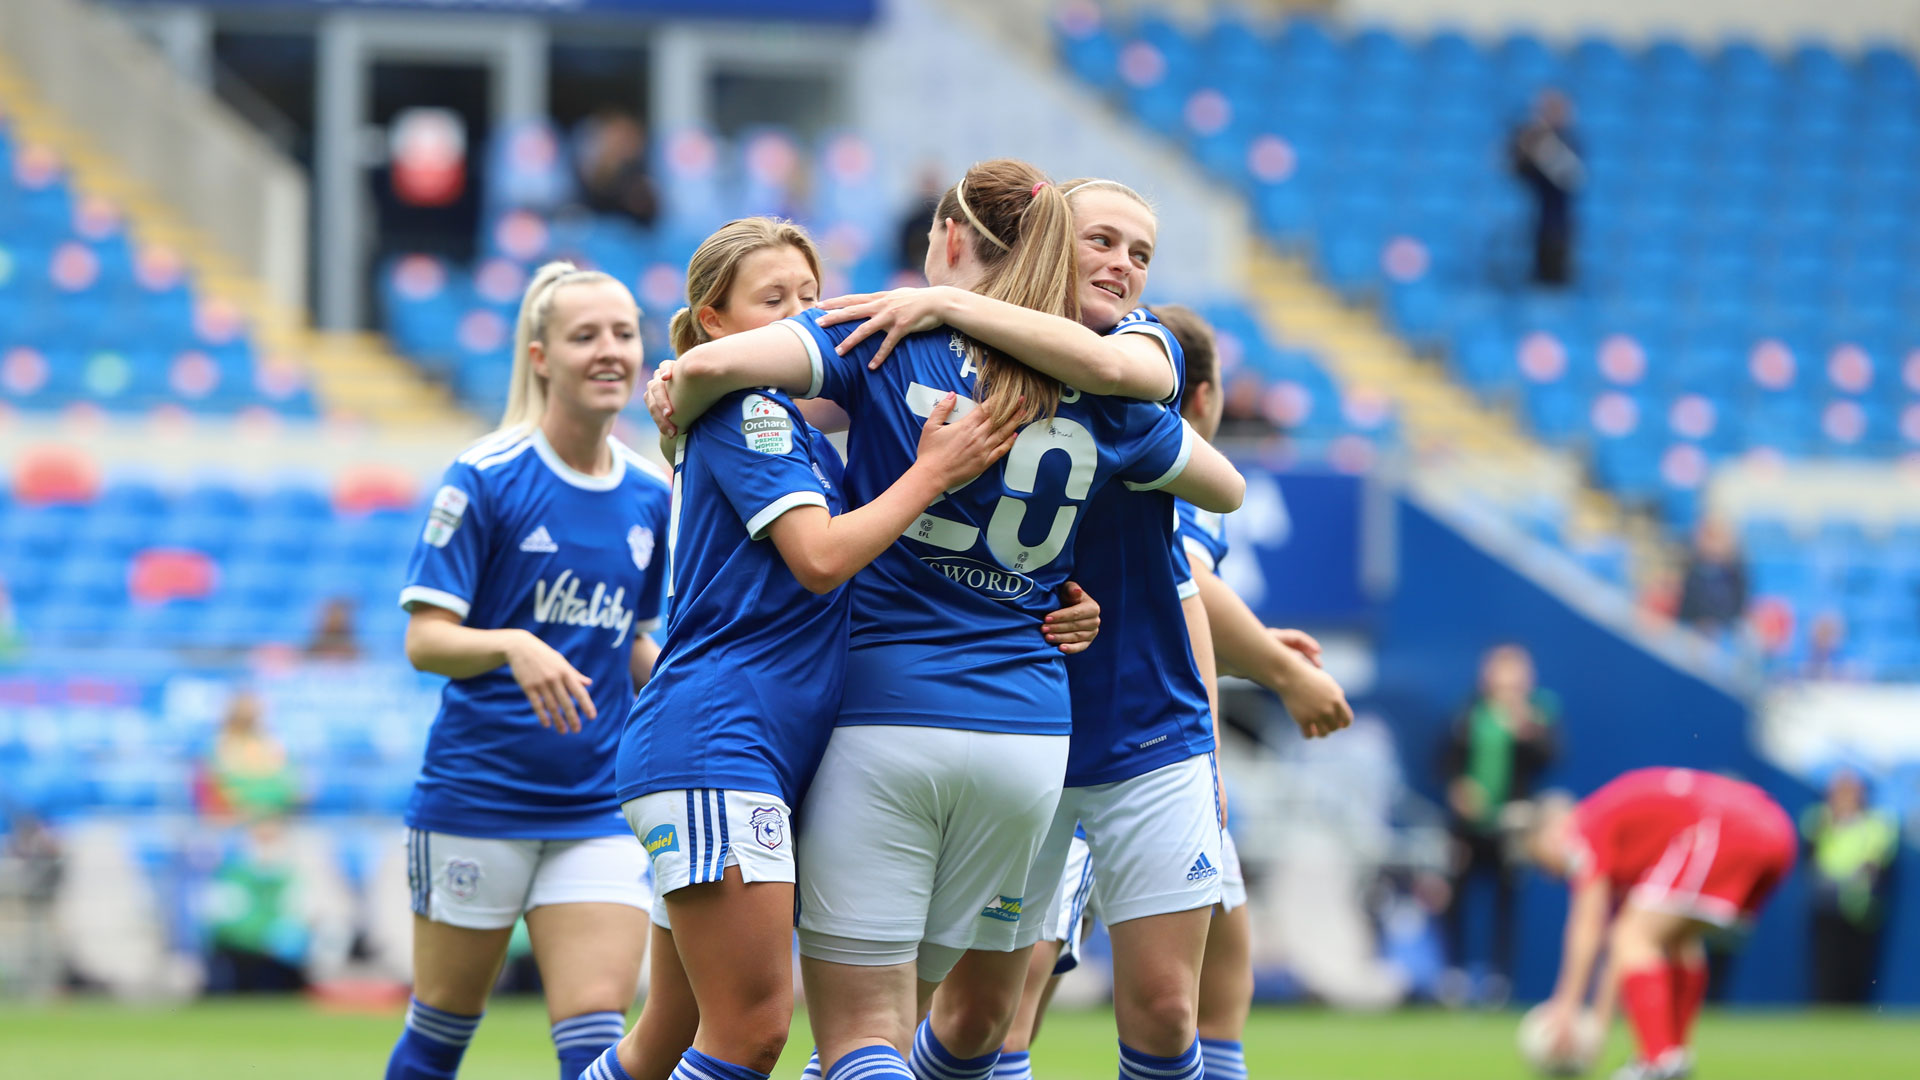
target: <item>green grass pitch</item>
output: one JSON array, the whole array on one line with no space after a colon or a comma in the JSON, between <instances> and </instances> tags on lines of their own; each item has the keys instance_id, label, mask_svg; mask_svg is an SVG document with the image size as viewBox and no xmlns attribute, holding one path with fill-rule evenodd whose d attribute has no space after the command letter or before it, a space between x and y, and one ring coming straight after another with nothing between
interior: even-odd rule
<instances>
[{"instance_id":1,"label":"green grass pitch","mask_svg":"<svg viewBox=\"0 0 1920 1080\"><path fill-rule=\"evenodd\" d=\"M401 1014L326 1011L299 1001L205 1002L182 1008L138 1008L94 1000L42 1005L0 1004L0 1075L8 1079L125 1076L149 1080L343 1080L380 1077ZM1519 1080L1529 1075L1512 1051L1516 1015L1414 1011L1364 1016L1297 1009L1256 1011L1247 1036L1249 1072L1255 1080ZM1828 1012L1712 1012L1703 1020L1697 1041L1701 1080L1909 1080L1920 1075L1920 1016ZM546 1080L557 1075L543 1011L535 1000L495 1002L466 1060L462 1080ZM1051 1016L1033 1055L1040 1080L1108 1080L1117 1073L1110 1012L1092 1011ZM810 1042L801 1019L776 1077L796 1077ZM1617 1032L1606 1065L1622 1060L1627 1049L1624 1033Z\"/></svg>"}]
</instances>

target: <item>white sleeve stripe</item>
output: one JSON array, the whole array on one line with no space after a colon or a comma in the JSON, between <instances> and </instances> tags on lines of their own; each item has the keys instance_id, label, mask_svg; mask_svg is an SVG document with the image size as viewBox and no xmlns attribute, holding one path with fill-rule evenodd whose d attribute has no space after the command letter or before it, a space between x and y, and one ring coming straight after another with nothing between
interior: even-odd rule
<instances>
[{"instance_id":1,"label":"white sleeve stripe","mask_svg":"<svg viewBox=\"0 0 1920 1080\"><path fill-rule=\"evenodd\" d=\"M1196 581L1190 577L1180 582L1177 588L1177 596L1183 601L1198 595L1200 589Z\"/></svg>"},{"instance_id":2,"label":"white sleeve stripe","mask_svg":"<svg viewBox=\"0 0 1920 1080\"><path fill-rule=\"evenodd\" d=\"M1202 564L1209 572L1217 570L1216 562L1209 550L1199 541L1188 538L1184 540L1184 548L1191 562Z\"/></svg>"},{"instance_id":3,"label":"white sleeve stripe","mask_svg":"<svg viewBox=\"0 0 1920 1080\"><path fill-rule=\"evenodd\" d=\"M794 318L788 318L778 323L798 336L807 351L811 367L810 385L803 398L813 398L819 396L824 380L824 364L818 343L810 331L798 324Z\"/></svg>"},{"instance_id":4,"label":"white sleeve stripe","mask_svg":"<svg viewBox=\"0 0 1920 1080\"><path fill-rule=\"evenodd\" d=\"M1174 341L1170 332L1163 324L1138 322L1122 324L1113 334L1135 333L1153 336L1160 344L1171 369L1174 392L1167 397L1160 400L1161 404L1172 406L1177 404L1182 390L1182 372L1174 360Z\"/></svg>"},{"instance_id":5,"label":"white sleeve stripe","mask_svg":"<svg viewBox=\"0 0 1920 1080\"><path fill-rule=\"evenodd\" d=\"M636 629L639 634L648 634L659 628L664 621L658 617L653 619L637 622Z\"/></svg>"},{"instance_id":6,"label":"white sleeve stripe","mask_svg":"<svg viewBox=\"0 0 1920 1080\"><path fill-rule=\"evenodd\" d=\"M417 585L404 587L399 596L399 604L404 610L413 611L413 604L425 604L451 611L464 620L470 612L470 605L468 601L456 595L445 591Z\"/></svg>"},{"instance_id":7,"label":"white sleeve stripe","mask_svg":"<svg viewBox=\"0 0 1920 1080\"><path fill-rule=\"evenodd\" d=\"M749 538L756 541L762 539L766 531L774 521L787 512L800 506L813 505L825 508L827 504L824 494L818 491L795 491L782 496L759 511L747 524Z\"/></svg>"},{"instance_id":8,"label":"white sleeve stripe","mask_svg":"<svg viewBox=\"0 0 1920 1080\"><path fill-rule=\"evenodd\" d=\"M1149 483L1137 484L1130 481L1124 482L1128 489L1138 491L1157 490L1174 481L1185 469L1190 459L1195 435L1190 425L1183 418L1181 422L1182 432L1182 441L1176 460L1164 474Z\"/></svg>"}]
</instances>

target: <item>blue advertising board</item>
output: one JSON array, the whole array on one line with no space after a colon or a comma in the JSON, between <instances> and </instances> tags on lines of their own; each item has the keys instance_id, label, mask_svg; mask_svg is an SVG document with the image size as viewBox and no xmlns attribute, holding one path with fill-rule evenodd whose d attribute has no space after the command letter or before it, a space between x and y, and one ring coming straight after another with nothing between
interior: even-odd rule
<instances>
[{"instance_id":1,"label":"blue advertising board","mask_svg":"<svg viewBox=\"0 0 1920 1080\"><path fill-rule=\"evenodd\" d=\"M1352 475L1313 469L1271 470L1241 461L1249 488L1242 508L1225 519L1231 550L1220 575L1269 625L1349 625L1365 622L1371 603L1362 588L1360 567L1362 480Z\"/></svg>"}]
</instances>

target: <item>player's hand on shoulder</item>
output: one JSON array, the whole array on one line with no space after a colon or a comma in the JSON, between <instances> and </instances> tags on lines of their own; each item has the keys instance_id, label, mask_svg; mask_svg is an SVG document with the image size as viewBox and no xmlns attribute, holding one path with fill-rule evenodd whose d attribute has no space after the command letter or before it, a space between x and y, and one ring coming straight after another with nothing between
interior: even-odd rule
<instances>
[{"instance_id":1,"label":"player's hand on shoulder","mask_svg":"<svg viewBox=\"0 0 1920 1080\"><path fill-rule=\"evenodd\" d=\"M995 420L984 407L974 407L956 421L948 422L958 405L957 393L949 392L931 411L920 438L916 464L933 470L943 489L948 490L964 485L1005 455L1019 434L1019 409L1010 410L1008 415Z\"/></svg>"},{"instance_id":2,"label":"player's hand on shoulder","mask_svg":"<svg viewBox=\"0 0 1920 1080\"><path fill-rule=\"evenodd\" d=\"M1057 646L1062 654L1071 655L1084 651L1098 634L1100 623L1100 604L1076 583L1069 581L1060 590L1059 597L1062 607L1048 614L1043 621L1042 631L1047 641Z\"/></svg>"},{"instance_id":3,"label":"player's hand on shoulder","mask_svg":"<svg viewBox=\"0 0 1920 1080\"><path fill-rule=\"evenodd\" d=\"M873 334L885 332L883 340L868 364L870 370L879 368L896 344L907 335L932 329L944 324L947 297L944 287L910 287L875 293L853 294L827 299L819 305L828 312L819 319L822 328L863 320L835 349L843 357Z\"/></svg>"},{"instance_id":4,"label":"player's hand on shoulder","mask_svg":"<svg viewBox=\"0 0 1920 1080\"><path fill-rule=\"evenodd\" d=\"M567 734L581 731L583 717L589 720L597 718L597 710L587 688L593 680L575 669L561 654L535 635L525 632L507 650L508 665L518 685L522 688L542 726Z\"/></svg>"},{"instance_id":5,"label":"player's hand on shoulder","mask_svg":"<svg viewBox=\"0 0 1920 1080\"><path fill-rule=\"evenodd\" d=\"M1303 735L1308 738L1324 737L1349 726L1353 718L1352 710L1339 683L1318 667L1301 665L1295 677L1281 695L1284 704Z\"/></svg>"}]
</instances>

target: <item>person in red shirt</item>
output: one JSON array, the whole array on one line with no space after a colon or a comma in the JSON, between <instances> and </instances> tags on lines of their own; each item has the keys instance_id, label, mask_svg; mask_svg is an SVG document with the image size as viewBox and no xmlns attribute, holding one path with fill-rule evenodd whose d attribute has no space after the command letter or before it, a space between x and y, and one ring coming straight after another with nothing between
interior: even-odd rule
<instances>
[{"instance_id":1,"label":"person in red shirt","mask_svg":"<svg viewBox=\"0 0 1920 1080\"><path fill-rule=\"evenodd\" d=\"M1797 846L1794 825L1785 811L1758 787L1721 776L1680 768L1647 768L1624 773L1576 805L1564 797L1543 797L1528 842L1529 855L1547 871L1569 879L1572 889L1559 976L1548 1012L1561 1044L1570 1042L1573 1021L1585 1000L1603 944L1607 947L1608 965L1593 995L1593 1007L1605 1028L1618 997L1638 1038L1639 1056L1616 1074L1616 1080L1676 1080L1691 1074L1688 1034L1707 989L1706 955L1700 936L1711 928L1732 928L1751 918L1793 866Z\"/></svg>"}]
</instances>

